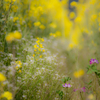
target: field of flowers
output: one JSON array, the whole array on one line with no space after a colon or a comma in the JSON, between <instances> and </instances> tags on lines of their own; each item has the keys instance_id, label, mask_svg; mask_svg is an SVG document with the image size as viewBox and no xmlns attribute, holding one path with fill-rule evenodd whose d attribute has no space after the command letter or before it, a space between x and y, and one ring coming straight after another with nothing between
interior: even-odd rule
<instances>
[{"instance_id":1,"label":"field of flowers","mask_svg":"<svg viewBox=\"0 0 100 100\"><path fill-rule=\"evenodd\" d=\"M0 0L0 100L100 100L100 41L100 0L77 0L77 2L73 0Z\"/></svg>"}]
</instances>

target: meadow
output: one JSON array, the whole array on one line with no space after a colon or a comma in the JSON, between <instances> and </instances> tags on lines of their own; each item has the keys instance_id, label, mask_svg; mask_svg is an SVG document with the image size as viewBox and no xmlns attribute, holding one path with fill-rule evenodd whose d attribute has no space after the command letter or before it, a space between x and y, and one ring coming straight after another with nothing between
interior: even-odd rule
<instances>
[{"instance_id":1,"label":"meadow","mask_svg":"<svg viewBox=\"0 0 100 100\"><path fill-rule=\"evenodd\" d=\"M78 0L78 2L74 1L66 0L0 0L0 100L100 100L100 41L100 0Z\"/></svg>"}]
</instances>

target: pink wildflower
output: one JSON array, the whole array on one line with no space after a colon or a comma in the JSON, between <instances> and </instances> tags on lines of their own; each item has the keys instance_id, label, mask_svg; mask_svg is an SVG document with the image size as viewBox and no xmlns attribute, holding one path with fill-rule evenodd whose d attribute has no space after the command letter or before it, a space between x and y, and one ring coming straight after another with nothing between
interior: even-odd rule
<instances>
[{"instance_id":1,"label":"pink wildflower","mask_svg":"<svg viewBox=\"0 0 100 100\"><path fill-rule=\"evenodd\" d=\"M81 92L85 92L86 90L86 88L84 87L82 88L74 89L74 93L75 92L79 90Z\"/></svg>"},{"instance_id":2,"label":"pink wildflower","mask_svg":"<svg viewBox=\"0 0 100 100\"><path fill-rule=\"evenodd\" d=\"M90 65L94 63L98 63L97 64L99 63L98 60L94 59L91 59L90 61Z\"/></svg>"},{"instance_id":3,"label":"pink wildflower","mask_svg":"<svg viewBox=\"0 0 100 100\"><path fill-rule=\"evenodd\" d=\"M63 84L63 87L71 87L71 85L69 83L67 86L66 82L64 86Z\"/></svg>"}]
</instances>

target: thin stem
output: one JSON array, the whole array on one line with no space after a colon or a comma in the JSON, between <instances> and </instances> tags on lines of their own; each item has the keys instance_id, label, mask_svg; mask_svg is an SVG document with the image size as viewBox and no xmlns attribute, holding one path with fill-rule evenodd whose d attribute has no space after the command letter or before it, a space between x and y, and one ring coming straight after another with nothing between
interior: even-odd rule
<instances>
[{"instance_id":1,"label":"thin stem","mask_svg":"<svg viewBox=\"0 0 100 100\"><path fill-rule=\"evenodd\" d=\"M83 100L82 93L80 91L81 100Z\"/></svg>"},{"instance_id":2,"label":"thin stem","mask_svg":"<svg viewBox=\"0 0 100 100\"><path fill-rule=\"evenodd\" d=\"M100 87L100 82L98 77L95 72L95 75L99 85Z\"/></svg>"},{"instance_id":3,"label":"thin stem","mask_svg":"<svg viewBox=\"0 0 100 100\"><path fill-rule=\"evenodd\" d=\"M96 100L97 100L97 93L96 88L97 90L96 80L95 83L95 88L96 96ZM96 73L95 72L96 79L98 82L99 83Z\"/></svg>"},{"instance_id":4,"label":"thin stem","mask_svg":"<svg viewBox=\"0 0 100 100\"><path fill-rule=\"evenodd\" d=\"M10 6L8 12L6 16L6 21L8 17L11 9L12 4L12 0L11 1Z\"/></svg>"},{"instance_id":5,"label":"thin stem","mask_svg":"<svg viewBox=\"0 0 100 100\"><path fill-rule=\"evenodd\" d=\"M3 11L3 0L1 1L1 5Z\"/></svg>"}]
</instances>

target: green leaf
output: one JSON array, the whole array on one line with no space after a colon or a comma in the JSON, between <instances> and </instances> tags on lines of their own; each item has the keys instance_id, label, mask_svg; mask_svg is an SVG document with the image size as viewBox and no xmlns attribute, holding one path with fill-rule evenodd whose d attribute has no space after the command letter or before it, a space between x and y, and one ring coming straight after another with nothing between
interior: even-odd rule
<instances>
[{"instance_id":1,"label":"green leaf","mask_svg":"<svg viewBox=\"0 0 100 100\"><path fill-rule=\"evenodd\" d=\"M91 79L90 82L88 84L89 86L92 82L92 81Z\"/></svg>"}]
</instances>

